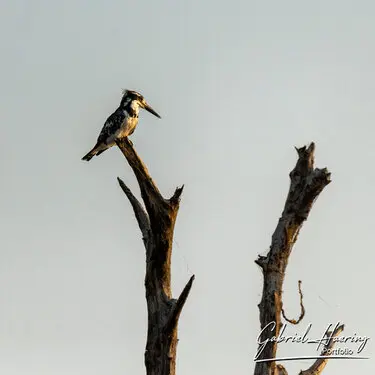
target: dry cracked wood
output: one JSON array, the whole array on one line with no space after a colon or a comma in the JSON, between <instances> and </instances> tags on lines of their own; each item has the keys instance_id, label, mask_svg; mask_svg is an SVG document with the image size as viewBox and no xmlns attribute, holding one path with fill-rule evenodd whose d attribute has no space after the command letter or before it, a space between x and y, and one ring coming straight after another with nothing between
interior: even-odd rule
<instances>
[{"instance_id":1,"label":"dry cracked wood","mask_svg":"<svg viewBox=\"0 0 375 375\"><path fill-rule=\"evenodd\" d=\"M142 233L144 245L146 249L146 271L145 282L148 313L148 330L145 354L145 362L147 375L175 375L177 337L177 326L179 317L193 283L194 275L189 280L178 299L172 298L171 289L171 260L173 233L183 187L177 189L170 199L164 199L150 176L146 167L136 152L131 142L126 138L117 142L117 145L129 163L137 179L140 189L144 207L120 178L118 178L119 184L132 205L138 224Z\"/></svg>"},{"instance_id":2,"label":"dry cracked wood","mask_svg":"<svg viewBox=\"0 0 375 375\"><path fill-rule=\"evenodd\" d=\"M282 326L281 320L282 308L282 288L289 256L303 223L307 219L314 202L322 191L330 182L330 174L326 168L322 169L314 168L314 158L315 144L311 143L309 147L304 147L297 149L298 155L298 160L295 167L290 174L291 183L283 212L273 235L271 245L267 256L259 256L256 262L262 269L264 282L261 302L258 306L260 311L260 322L262 332L260 336L261 342L278 335ZM256 362L254 375L270 375L287 374L286 369L281 365L277 365L275 361ZM257 359L262 360L276 358L277 342L275 341L267 344ZM327 361L326 359L318 359L308 370L300 372L304 375L317 375L321 373ZM300 289L301 305L302 310L300 319L294 323L298 323L304 315L304 309L302 303L302 293ZM270 326L266 327L270 322L276 322L273 331Z\"/></svg>"}]
</instances>

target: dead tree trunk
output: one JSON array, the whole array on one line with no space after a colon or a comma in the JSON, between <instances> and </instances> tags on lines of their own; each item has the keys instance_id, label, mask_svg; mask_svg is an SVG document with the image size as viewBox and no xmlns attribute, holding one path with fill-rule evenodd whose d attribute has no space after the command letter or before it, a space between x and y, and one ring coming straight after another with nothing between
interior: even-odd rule
<instances>
[{"instance_id":1,"label":"dead tree trunk","mask_svg":"<svg viewBox=\"0 0 375 375\"><path fill-rule=\"evenodd\" d=\"M273 235L271 245L267 256L259 256L255 262L262 268L264 282L262 298L259 305L261 330L260 343L274 336L278 336L282 325L281 321L282 307L282 288L289 256L303 223L307 219L314 202L322 191L330 182L330 174L327 169L314 169L314 154L315 146L312 142L308 148L304 147L297 149L298 155L297 164L290 174L291 183L283 212ZM284 367L269 359L276 358L277 341L267 343L261 353L255 366L254 375L270 375L287 374ZM300 372L300 375L317 375L321 373L328 360L319 358L309 369ZM302 294L300 289L301 306L302 310L300 318L295 324L303 318L304 312L302 301ZM343 329L342 325L333 332L333 336L338 335ZM331 349L334 341L330 340L325 346Z\"/></svg>"},{"instance_id":2,"label":"dead tree trunk","mask_svg":"<svg viewBox=\"0 0 375 375\"><path fill-rule=\"evenodd\" d=\"M173 299L171 292L171 258L174 227L178 210L183 187L177 189L170 199L164 199L149 174L147 169L133 147L131 142L126 138L117 142L117 144L133 170L139 185L144 206L140 203L123 181L118 177L119 183L131 204L141 231L146 252L146 270L145 283L148 314L148 330L145 354L145 363L147 375L175 375L177 338L177 326L179 317L193 283L194 274L190 279L177 300Z\"/></svg>"}]
</instances>

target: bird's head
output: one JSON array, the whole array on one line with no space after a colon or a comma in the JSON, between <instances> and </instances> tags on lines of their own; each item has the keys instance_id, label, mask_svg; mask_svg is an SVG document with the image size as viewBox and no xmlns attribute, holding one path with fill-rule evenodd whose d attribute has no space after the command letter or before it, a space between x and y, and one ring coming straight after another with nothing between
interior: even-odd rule
<instances>
[{"instance_id":1,"label":"bird's head","mask_svg":"<svg viewBox=\"0 0 375 375\"><path fill-rule=\"evenodd\" d=\"M143 108L155 116L159 118L161 118L161 116L149 105L141 94L135 91L129 90L123 90L123 95L120 106L125 107L129 105L136 106Z\"/></svg>"}]
</instances>

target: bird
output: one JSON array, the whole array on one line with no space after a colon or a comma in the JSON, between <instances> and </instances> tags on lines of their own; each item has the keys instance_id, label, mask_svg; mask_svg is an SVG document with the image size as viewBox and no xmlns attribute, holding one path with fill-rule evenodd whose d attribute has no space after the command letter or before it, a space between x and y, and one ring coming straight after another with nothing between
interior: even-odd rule
<instances>
[{"instance_id":1,"label":"bird","mask_svg":"<svg viewBox=\"0 0 375 375\"><path fill-rule=\"evenodd\" d=\"M98 156L99 155L116 144L116 140L125 138L131 135L134 131L138 123L139 111L141 107L160 119L161 117L146 101L142 95L138 92L130 90L123 90L123 95L119 106L106 120L97 140L96 145L81 159L85 161L90 161L94 155Z\"/></svg>"}]
</instances>

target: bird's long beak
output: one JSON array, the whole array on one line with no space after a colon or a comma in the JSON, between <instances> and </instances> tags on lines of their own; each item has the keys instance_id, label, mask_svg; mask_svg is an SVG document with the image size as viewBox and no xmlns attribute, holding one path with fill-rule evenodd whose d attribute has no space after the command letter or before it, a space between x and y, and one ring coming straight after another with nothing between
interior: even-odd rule
<instances>
[{"instance_id":1,"label":"bird's long beak","mask_svg":"<svg viewBox=\"0 0 375 375\"><path fill-rule=\"evenodd\" d=\"M149 104L145 102L144 105L144 109L146 110L155 116L159 118L161 118L161 117Z\"/></svg>"}]
</instances>

